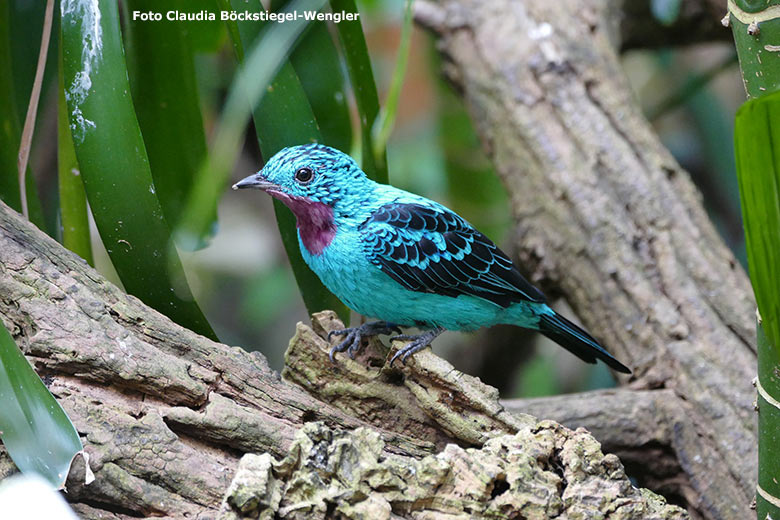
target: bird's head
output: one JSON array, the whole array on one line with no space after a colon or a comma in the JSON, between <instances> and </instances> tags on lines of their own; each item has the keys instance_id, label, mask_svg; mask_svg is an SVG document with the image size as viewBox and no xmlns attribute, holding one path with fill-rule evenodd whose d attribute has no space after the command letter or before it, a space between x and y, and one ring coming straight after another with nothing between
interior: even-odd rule
<instances>
[{"instance_id":1,"label":"bird's head","mask_svg":"<svg viewBox=\"0 0 780 520\"><path fill-rule=\"evenodd\" d=\"M253 188L263 190L282 201L297 214L309 206L326 205L337 213L350 213L350 208L360 204L369 196L372 183L351 157L335 149L319 144L307 144L283 149L272 157L260 171L243 179L234 185L233 189Z\"/></svg>"}]
</instances>

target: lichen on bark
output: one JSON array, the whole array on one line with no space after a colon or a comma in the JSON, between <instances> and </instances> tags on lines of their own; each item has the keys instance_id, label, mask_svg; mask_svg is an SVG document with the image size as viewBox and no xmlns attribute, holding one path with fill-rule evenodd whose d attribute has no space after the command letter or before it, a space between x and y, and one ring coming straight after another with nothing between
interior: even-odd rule
<instances>
[{"instance_id":1,"label":"lichen on bark","mask_svg":"<svg viewBox=\"0 0 780 520\"><path fill-rule=\"evenodd\" d=\"M480 448L464 448L451 443L437 454L418 459L397 455L384 456L384 443L375 430L361 427L353 431L335 431L318 422L306 424L298 433L288 455L282 459L274 459L268 455L244 455L221 508L220 520L241 520L251 518L288 520L338 518L346 520L388 520L392 518L433 519L494 519L609 518L613 520L685 519L688 514L650 491L634 488L616 456L603 454L597 441L584 430L572 431L551 421L542 421L523 428L515 434L492 437Z\"/></svg>"}]
</instances>

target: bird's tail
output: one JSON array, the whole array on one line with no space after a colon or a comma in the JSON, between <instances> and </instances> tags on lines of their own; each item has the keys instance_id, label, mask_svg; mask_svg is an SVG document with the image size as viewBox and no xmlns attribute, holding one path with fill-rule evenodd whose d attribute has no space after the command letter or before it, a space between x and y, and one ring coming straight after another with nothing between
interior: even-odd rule
<instances>
[{"instance_id":1,"label":"bird's tail","mask_svg":"<svg viewBox=\"0 0 780 520\"><path fill-rule=\"evenodd\" d=\"M541 333L568 350L581 359L589 363L595 363L598 358L616 371L630 374L631 370L621 363L602 347L590 334L557 313L553 311L540 315L540 320L538 326Z\"/></svg>"}]
</instances>

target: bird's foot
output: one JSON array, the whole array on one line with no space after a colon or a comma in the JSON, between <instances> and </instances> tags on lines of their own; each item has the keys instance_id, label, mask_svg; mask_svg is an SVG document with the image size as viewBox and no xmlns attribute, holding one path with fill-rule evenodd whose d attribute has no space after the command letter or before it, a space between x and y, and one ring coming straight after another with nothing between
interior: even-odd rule
<instances>
[{"instance_id":1,"label":"bird's foot","mask_svg":"<svg viewBox=\"0 0 780 520\"><path fill-rule=\"evenodd\" d=\"M391 338L392 341L399 340L410 340L406 346L398 350L389 363L391 368L393 364L400 356L402 364L406 364L407 358L418 351L430 345L433 340L445 330L441 328L436 328L418 335L398 335Z\"/></svg>"},{"instance_id":2,"label":"bird's foot","mask_svg":"<svg viewBox=\"0 0 780 520\"><path fill-rule=\"evenodd\" d=\"M362 338L376 336L382 334L400 333L401 331L397 325L384 321L374 321L365 323L358 327L354 327L330 331L328 334L328 341L334 336L346 336L345 339L331 349L329 355L331 362L335 363L335 353L346 351L352 360L360 350L362 343Z\"/></svg>"}]
</instances>

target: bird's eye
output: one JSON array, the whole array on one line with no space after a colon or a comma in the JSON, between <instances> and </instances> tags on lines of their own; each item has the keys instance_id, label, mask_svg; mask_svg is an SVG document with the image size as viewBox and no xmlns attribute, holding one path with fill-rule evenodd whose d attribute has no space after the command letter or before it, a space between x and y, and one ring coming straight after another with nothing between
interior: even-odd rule
<instances>
[{"instance_id":1,"label":"bird's eye","mask_svg":"<svg viewBox=\"0 0 780 520\"><path fill-rule=\"evenodd\" d=\"M302 184L305 184L311 181L314 175L313 171L309 168L304 167L297 170L295 176L296 181Z\"/></svg>"}]
</instances>

